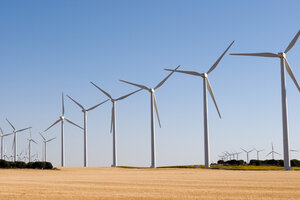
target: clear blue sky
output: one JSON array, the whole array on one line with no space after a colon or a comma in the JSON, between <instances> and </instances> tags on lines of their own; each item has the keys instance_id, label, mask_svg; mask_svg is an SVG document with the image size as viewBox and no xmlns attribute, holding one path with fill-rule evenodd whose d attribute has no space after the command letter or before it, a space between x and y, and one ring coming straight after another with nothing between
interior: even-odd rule
<instances>
[{"instance_id":1,"label":"clear blue sky","mask_svg":"<svg viewBox=\"0 0 300 200\"><path fill-rule=\"evenodd\" d=\"M32 125L33 137L40 142L32 148L41 155L41 140L38 133L46 128L58 118L61 112L61 92L63 91L87 107L91 106L107 98L88 82L93 81L115 97L123 95L136 89L117 80L122 79L146 85L150 87L154 86L168 74L163 68L172 68L181 63L183 70L207 71L233 39L235 42L229 52L261 52L268 51L276 53L284 50L300 28L300 1L168 1L0 1L0 67L1 71L0 86L0 125L5 132L12 131L4 118L10 119L18 129ZM240 147L266 149L261 156L267 155L273 141L276 150L282 154L282 139L279 59L270 58L236 57L227 54L210 77L213 90L223 118L220 120L210 98L209 107L210 140L212 161L216 161L219 154L223 151L240 151ZM191 164L204 163L203 145L202 79L181 74L175 74L156 92L162 125L161 129L157 128L157 165ZM120 165L150 166L150 128L149 93L143 91L117 104L118 157ZM88 140L89 162L91 166L110 166L112 162L112 137L109 132L111 103L107 103L88 115ZM289 111L290 145L294 149L300 149L300 94L287 76L287 91ZM65 128L66 166L83 166L83 132L67 124ZM57 136L57 139L48 145L48 159L56 165L60 164L60 126L56 126L44 135L48 138ZM287 56L296 77L300 82L300 40ZM66 98L66 117L82 126L83 116L79 108ZM27 146L26 138L30 135L28 131L19 134L19 151L25 150ZM11 151L12 137L7 137L5 143L9 154ZM300 159L300 154L291 155Z\"/></svg>"}]
</instances>

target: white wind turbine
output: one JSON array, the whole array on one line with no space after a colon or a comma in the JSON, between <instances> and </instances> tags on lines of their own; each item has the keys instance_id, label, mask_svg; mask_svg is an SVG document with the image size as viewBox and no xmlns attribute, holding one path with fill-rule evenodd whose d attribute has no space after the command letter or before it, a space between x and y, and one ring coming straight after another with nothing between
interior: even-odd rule
<instances>
[{"instance_id":1,"label":"white wind turbine","mask_svg":"<svg viewBox=\"0 0 300 200\"><path fill-rule=\"evenodd\" d=\"M31 162L31 142L35 142L33 143L38 144L33 138L32 140L31 133L31 129L29 129L30 131L30 138L28 139L29 145L28 147L29 151L29 162Z\"/></svg>"},{"instance_id":2,"label":"white wind turbine","mask_svg":"<svg viewBox=\"0 0 300 200\"><path fill-rule=\"evenodd\" d=\"M208 107L207 96L207 90L208 90L210 94L218 113L218 114L221 119L221 116L216 102L212 91L208 76L217 66L218 64L234 42L235 41L233 41L224 52L213 65L206 73L200 73L192 71L174 70L169 69L165 69L165 70L170 71L188 74L188 75L199 76L203 78L203 95L204 103L203 101L204 111L204 145L205 153L204 151L205 159L205 168L211 167L210 166L210 159L209 140L208 112L207 105Z\"/></svg>"},{"instance_id":3,"label":"white wind turbine","mask_svg":"<svg viewBox=\"0 0 300 200\"><path fill-rule=\"evenodd\" d=\"M256 149L254 149L247 151L245 149L241 148L241 150L243 150L247 155L247 163L249 163L249 153L250 153L255 150Z\"/></svg>"},{"instance_id":4,"label":"white wind turbine","mask_svg":"<svg viewBox=\"0 0 300 200\"><path fill-rule=\"evenodd\" d=\"M273 142L272 144L272 151L267 154L266 157L271 154L272 154L272 159L274 160L275 157L274 154L280 155L278 152L274 151Z\"/></svg>"},{"instance_id":5,"label":"white wind turbine","mask_svg":"<svg viewBox=\"0 0 300 200\"><path fill-rule=\"evenodd\" d=\"M87 165L87 113L92 110L96 108L104 103L108 101L108 99L90 108L86 109L80 104L68 95L66 96L69 98L77 105L81 108L84 115L84 167L87 167L88 163Z\"/></svg>"},{"instance_id":6,"label":"white wind turbine","mask_svg":"<svg viewBox=\"0 0 300 200\"><path fill-rule=\"evenodd\" d=\"M58 123L61 122L61 166L63 167L65 165L64 152L64 121L66 121L71 124L81 129L83 129L83 128L71 121L67 119L64 115L65 110L64 109L64 96L62 93L62 114L58 120L53 123L53 124L44 131L45 132Z\"/></svg>"},{"instance_id":7,"label":"white wind turbine","mask_svg":"<svg viewBox=\"0 0 300 200\"><path fill-rule=\"evenodd\" d=\"M235 153L236 157L236 160L239 160L239 154L243 153L241 152L237 152Z\"/></svg>"},{"instance_id":8,"label":"white wind turbine","mask_svg":"<svg viewBox=\"0 0 300 200\"><path fill-rule=\"evenodd\" d=\"M259 153L262 151L264 151L264 149L260 150L255 149L255 150L257 154L257 160L259 160Z\"/></svg>"},{"instance_id":9,"label":"white wind turbine","mask_svg":"<svg viewBox=\"0 0 300 200\"><path fill-rule=\"evenodd\" d=\"M39 133L41 136L43 140L44 146L44 162L47 162L47 143L57 138L55 137L48 140L40 133Z\"/></svg>"},{"instance_id":10,"label":"white wind turbine","mask_svg":"<svg viewBox=\"0 0 300 200\"><path fill-rule=\"evenodd\" d=\"M122 100L138 92L143 89L141 89L137 90L126 95L120 97L116 99L112 98L112 96L108 93L92 82L89 82L92 84L103 93L108 97L109 97L112 103L111 123L111 127L110 132L113 133L113 162L112 167L116 167L117 165L117 144L116 139L117 141L116 128L116 103L117 101Z\"/></svg>"},{"instance_id":11,"label":"white wind turbine","mask_svg":"<svg viewBox=\"0 0 300 200\"><path fill-rule=\"evenodd\" d=\"M5 159L4 158L3 155L4 157L4 137L8 136L12 134L14 133L12 133L4 134L1 128L0 129L1 133L0 138L1 136L1 160Z\"/></svg>"},{"instance_id":12,"label":"white wind turbine","mask_svg":"<svg viewBox=\"0 0 300 200\"><path fill-rule=\"evenodd\" d=\"M165 81L175 72L171 72L167 77L163 79L160 83L153 88L149 88L143 85L133 83L122 80L119 81L138 87L147 91L150 93L150 103L151 121L151 168L156 168L156 160L155 141L155 132L154 113L154 107L156 112L158 122L160 127L161 127L161 125L158 112L157 104L156 100L155 91L165 83ZM177 70L180 66L180 65L174 69Z\"/></svg>"},{"instance_id":13,"label":"white wind turbine","mask_svg":"<svg viewBox=\"0 0 300 200\"><path fill-rule=\"evenodd\" d=\"M31 127L26 128L17 130L7 118L6 120L10 125L13 129L14 138L13 142L14 156L13 155L14 161L17 161L17 133L20 132L24 131L31 128Z\"/></svg>"},{"instance_id":14,"label":"white wind turbine","mask_svg":"<svg viewBox=\"0 0 300 200\"><path fill-rule=\"evenodd\" d=\"M289 145L289 136L288 127L287 106L286 90L285 81L285 68L286 70L296 86L300 93L300 88L294 75L286 58L286 53L293 47L297 40L300 34L300 30L299 30L284 52L280 52L276 54L274 53L265 53L267 52L261 53L235 53L230 55L252 56L267 57L271 57L280 58L281 72L281 91L282 99L281 97L282 103L282 112L283 134L283 142L284 162L284 167L287 171L291 169Z\"/></svg>"}]
</instances>

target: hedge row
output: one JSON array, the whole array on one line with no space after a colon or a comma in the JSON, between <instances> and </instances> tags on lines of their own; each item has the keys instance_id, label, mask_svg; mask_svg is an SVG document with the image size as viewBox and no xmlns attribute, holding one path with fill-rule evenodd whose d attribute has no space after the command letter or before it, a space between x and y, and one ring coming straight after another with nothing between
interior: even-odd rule
<instances>
[{"instance_id":1,"label":"hedge row","mask_svg":"<svg viewBox=\"0 0 300 200\"><path fill-rule=\"evenodd\" d=\"M251 160L249 164L249 165L260 166L284 166L284 164L283 160L275 160L271 159L273 160ZM232 160L226 161L220 160L219 159L218 164L229 165L244 165L247 163L242 160ZM291 166L294 167L300 167L300 161L295 159L294 159L292 160L291 161Z\"/></svg>"},{"instance_id":2,"label":"hedge row","mask_svg":"<svg viewBox=\"0 0 300 200\"><path fill-rule=\"evenodd\" d=\"M49 162L29 162L27 163L20 161L13 162L4 160L0 160L0 168L23 168L40 169L53 169L53 165Z\"/></svg>"}]
</instances>

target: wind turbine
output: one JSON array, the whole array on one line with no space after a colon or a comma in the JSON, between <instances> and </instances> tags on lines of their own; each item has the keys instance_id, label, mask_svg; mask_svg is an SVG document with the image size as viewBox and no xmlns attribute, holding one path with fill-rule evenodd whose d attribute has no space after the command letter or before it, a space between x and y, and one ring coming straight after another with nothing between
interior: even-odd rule
<instances>
[{"instance_id":1,"label":"wind turbine","mask_svg":"<svg viewBox=\"0 0 300 200\"><path fill-rule=\"evenodd\" d=\"M13 129L14 138L13 142L14 156L14 161L17 161L17 133L20 132L24 131L31 128L31 127L26 128L17 130L7 118L6 120L10 125Z\"/></svg>"},{"instance_id":2,"label":"wind turbine","mask_svg":"<svg viewBox=\"0 0 300 200\"><path fill-rule=\"evenodd\" d=\"M260 150L255 149L255 150L257 154L257 160L259 160L259 153L262 151L264 151L264 149Z\"/></svg>"},{"instance_id":3,"label":"wind turbine","mask_svg":"<svg viewBox=\"0 0 300 200\"><path fill-rule=\"evenodd\" d=\"M250 153L254 150L256 149L254 149L247 151L245 149L241 148L241 150L243 150L247 155L247 163L249 163L249 153Z\"/></svg>"},{"instance_id":4,"label":"wind turbine","mask_svg":"<svg viewBox=\"0 0 300 200\"><path fill-rule=\"evenodd\" d=\"M274 151L273 142L272 144L272 151L267 154L266 157L271 154L272 154L272 158L274 161L274 154L276 154L280 155L278 152Z\"/></svg>"},{"instance_id":5,"label":"wind turbine","mask_svg":"<svg viewBox=\"0 0 300 200\"><path fill-rule=\"evenodd\" d=\"M4 137L8 136L12 134L14 133L12 133L4 134L1 128L0 127L1 136L0 134L1 140L1 160L5 159L4 158L3 156L5 155L3 154L4 152Z\"/></svg>"},{"instance_id":6,"label":"wind turbine","mask_svg":"<svg viewBox=\"0 0 300 200\"><path fill-rule=\"evenodd\" d=\"M154 113L154 107L156 113L158 122L160 127L161 127L161 125L158 112L157 104L156 100L155 91L164 84L167 79L175 72L173 71L153 88L149 88L143 85L133 83L122 80L119 81L138 87L147 91L150 93L150 102L151 120L151 168L156 168L156 161L155 142L155 132ZM181 65L177 66L175 70L177 70L180 66Z\"/></svg>"},{"instance_id":7,"label":"wind turbine","mask_svg":"<svg viewBox=\"0 0 300 200\"><path fill-rule=\"evenodd\" d=\"M207 88L216 108L219 116L221 119L221 115L220 113L216 102L212 91L208 76L217 66L218 64L234 42L234 40L217 60L209 70L205 73L200 73L192 71L175 70L167 69L164 70L176 72L183 73L195 76L199 76L203 78L203 93L204 119L204 145L205 153L204 151L205 159L205 168L209 168L210 166L210 157L209 136L208 117L208 112L207 105L208 107L207 96Z\"/></svg>"},{"instance_id":8,"label":"wind turbine","mask_svg":"<svg viewBox=\"0 0 300 200\"><path fill-rule=\"evenodd\" d=\"M68 95L66 96L69 98L77 105L81 108L84 115L84 167L88 166L87 165L87 113L92 110L96 108L104 103L108 101L108 99L90 108L86 109L80 104Z\"/></svg>"},{"instance_id":9,"label":"wind turbine","mask_svg":"<svg viewBox=\"0 0 300 200\"><path fill-rule=\"evenodd\" d=\"M58 120L53 123L53 124L44 131L45 132L58 123L61 122L61 166L63 167L65 165L64 152L64 121L66 121L71 124L81 129L83 129L83 128L71 121L67 119L64 115L64 96L62 92L62 114Z\"/></svg>"},{"instance_id":10,"label":"wind turbine","mask_svg":"<svg viewBox=\"0 0 300 200\"><path fill-rule=\"evenodd\" d=\"M47 143L57 138L55 137L48 140L40 133L39 133L41 136L43 140L44 146L44 162L48 161L47 160L46 158L47 154L47 150L46 152L47 148Z\"/></svg>"},{"instance_id":11,"label":"wind turbine","mask_svg":"<svg viewBox=\"0 0 300 200\"><path fill-rule=\"evenodd\" d=\"M291 169L289 145L289 138L288 125L287 108L287 104L285 80L285 68L286 70L296 86L300 93L300 88L294 75L286 58L286 55L291 48L293 47L297 40L300 34L300 30L299 30L284 52L280 52L276 54L274 53L235 53L230 55L234 55L251 56L267 57L271 57L280 58L281 72L281 82L282 108L282 112L283 134L283 141L284 163L284 167L287 171Z\"/></svg>"},{"instance_id":12,"label":"wind turbine","mask_svg":"<svg viewBox=\"0 0 300 200\"><path fill-rule=\"evenodd\" d=\"M237 152L235 153L236 155L238 161L239 159L238 155L242 153L243 152Z\"/></svg>"},{"instance_id":13,"label":"wind turbine","mask_svg":"<svg viewBox=\"0 0 300 200\"><path fill-rule=\"evenodd\" d=\"M29 145L28 147L29 151L29 162L31 162L31 142L35 142L33 143L38 144L33 138L32 140L31 133L31 129L29 129L30 131L30 138L28 139Z\"/></svg>"},{"instance_id":14,"label":"wind turbine","mask_svg":"<svg viewBox=\"0 0 300 200\"><path fill-rule=\"evenodd\" d=\"M116 99L112 98L112 96L108 93L92 82L89 82L92 84L103 93L108 97L109 97L112 103L111 123L111 127L110 132L113 133L113 162L112 167L116 167L117 165L117 154L116 131L116 102L120 100L122 100L136 93L137 92L141 91L142 89L137 90L126 95L120 97Z\"/></svg>"}]
</instances>

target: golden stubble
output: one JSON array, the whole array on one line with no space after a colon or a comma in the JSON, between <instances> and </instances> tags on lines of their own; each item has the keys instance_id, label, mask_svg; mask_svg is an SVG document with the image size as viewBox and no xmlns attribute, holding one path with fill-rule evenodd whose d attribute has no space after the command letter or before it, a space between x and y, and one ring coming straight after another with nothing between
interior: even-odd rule
<instances>
[{"instance_id":1,"label":"golden stubble","mask_svg":"<svg viewBox=\"0 0 300 200\"><path fill-rule=\"evenodd\" d=\"M116 168L94 167L83 168L79 167L65 167L58 170L5 169L0 169L0 199L71 199L75 200L80 199L218 199L223 200L228 199L264 199L276 200L279 199L300 200L300 171L248 171L193 169L136 169Z\"/></svg>"}]
</instances>

